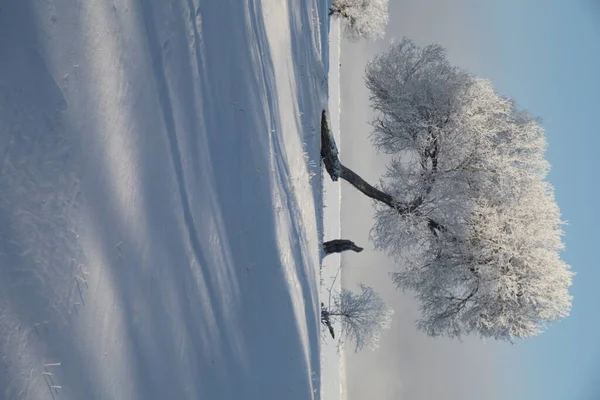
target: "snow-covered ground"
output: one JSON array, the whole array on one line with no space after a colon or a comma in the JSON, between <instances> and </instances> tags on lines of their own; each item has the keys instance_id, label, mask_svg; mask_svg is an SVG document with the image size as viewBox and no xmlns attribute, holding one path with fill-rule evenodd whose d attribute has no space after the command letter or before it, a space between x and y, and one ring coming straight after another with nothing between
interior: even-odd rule
<instances>
[{"instance_id":1,"label":"snow-covered ground","mask_svg":"<svg viewBox=\"0 0 600 400\"><path fill-rule=\"evenodd\" d=\"M0 399L309 399L321 396L319 337L319 242L322 233L322 200L319 173L319 131L321 110L327 103L326 75L329 67L327 0L34 0L3 2L0 17Z\"/></svg>"},{"instance_id":2,"label":"snow-covered ground","mask_svg":"<svg viewBox=\"0 0 600 400\"><path fill-rule=\"evenodd\" d=\"M338 336L333 340L328 332L322 334L321 357L321 364L322 370L321 379L322 383L321 390L323 400L336 400L345 398L345 387L344 350L338 345L339 333L339 327L334 321L334 328ZM340 95L340 55L341 47L340 20L332 20L329 37L330 44L329 92L329 106L330 128L339 150L341 150L340 125L341 110ZM340 181L334 182L330 180L323 168L324 178L323 185L324 211L323 215L324 227L324 240L341 239L341 192ZM333 254L325 257L322 264L321 283L321 301L328 307L331 300L330 293L341 291L341 259L340 254Z\"/></svg>"}]
</instances>

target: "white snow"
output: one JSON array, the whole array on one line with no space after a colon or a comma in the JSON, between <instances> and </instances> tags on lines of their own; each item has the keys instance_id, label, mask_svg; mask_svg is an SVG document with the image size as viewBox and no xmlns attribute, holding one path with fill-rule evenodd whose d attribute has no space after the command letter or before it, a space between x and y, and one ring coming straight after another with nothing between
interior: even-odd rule
<instances>
[{"instance_id":1,"label":"white snow","mask_svg":"<svg viewBox=\"0 0 600 400\"><path fill-rule=\"evenodd\" d=\"M324 400L345 399L345 379L344 349L339 344L340 326L334 322L334 329L337 335L336 339L332 339L328 332L322 334L321 357L321 393ZM340 127L341 109L340 86L340 58L341 44L340 21L336 19L331 22L329 37L330 47L329 90L329 99L328 103L330 128L339 150L342 145ZM323 184L324 212L323 216L324 234L324 241L341 238L341 192L340 181L333 182L323 168L324 179ZM321 275L321 301L329 307L330 297L330 292L341 292L341 258L339 253L329 255L323 259Z\"/></svg>"},{"instance_id":2,"label":"white snow","mask_svg":"<svg viewBox=\"0 0 600 400\"><path fill-rule=\"evenodd\" d=\"M319 337L319 241L323 232L321 183L319 178L320 114L327 101L326 75L329 67L327 1L315 0L170 0L85 0L57 0L50 2L6 2L0 11L0 290L0 399L309 399L321 396Z\"/></svg>"}]
</instances>

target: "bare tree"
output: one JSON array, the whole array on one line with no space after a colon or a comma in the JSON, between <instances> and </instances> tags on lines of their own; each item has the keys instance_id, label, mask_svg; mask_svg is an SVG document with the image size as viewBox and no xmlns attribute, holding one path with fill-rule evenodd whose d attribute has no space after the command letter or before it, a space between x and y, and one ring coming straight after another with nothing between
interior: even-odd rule
<instances>
[{"instance_id":1,"label":"bare tree","mask_svg":"<svg viewBox=\"0 0 600 400\"><path fill-rule=\"evenodd\" d=\"M344 36L350 40L356 40L362 38L370 40L383 37L388 20L388 0L333 0L330 10L330 16L341 18L344 20Z\"/></svg>"},{"instance_id":2,"label":"bare tree","mask_svg":"<svg viewBox=\"0 0 600 400\"><path fill-rule=\"evenodd\" d=\"M385 305L380 296L371 288L360 283L360 293L356 294L346 289L342 289L340 293L333 294L333 306L329 309L322 304L321 314L323 323L327 325L333 337L331 321L335 320L339 321L341 328L341 339L349 341L353 343L355 347L355 351L359 351L365 347L374 348L378 347L381 330L389 328L393 311Z\"/></svg>"},{"instance_id":3,"label":"bare tree","mask_svg":"<svg viewBox=\"0 0 600 400\"><path fill-rule=\"evenodd\" d=\"M544 156L546 146L545 133L537 120L515 106L514 102L498 95L489 82L450 65L442 47L435 45L420 48L411 41L406 39L392 44L390 50L371 61L366 69L366 83L371 92L371 104L378 114L373 122L372 141L379 151L393 155L380 185L373 186L342 164L336 154L324 158L325 165L334 179L342 178L375 201L375 225L370 233L376 247L394 257L403 267L391 276L399 288L413 290L421 304L422 316L417 326L432 336L442 335L457 337L471 333L503 340L533 336L541 332L549 322L569 315L572 299L568 291L572 281L570 267L561 260L562 242L562 223L551 185L545 180L549 166ZM322 125L323 148L333 150L326 123Z\"/></svg>"}]
</instances>

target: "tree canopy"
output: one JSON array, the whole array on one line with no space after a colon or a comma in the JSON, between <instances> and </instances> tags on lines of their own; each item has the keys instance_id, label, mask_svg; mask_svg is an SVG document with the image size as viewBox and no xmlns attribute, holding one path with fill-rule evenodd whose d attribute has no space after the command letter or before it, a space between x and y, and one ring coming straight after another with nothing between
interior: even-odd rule
<instances>
[{"instance_id":1,"label":"tree canopy","mask_svg":"<svg viewBox=\"0 0 600 400\"><path fill-rule=\"evenodd\" d=\"M333 0L330 10L330 15L336 17L342 18L344 21L343 27L345 37L350 40L356 40L363 38L371 40L383 37L388 21L388 0Z\"/></svg>"},{"instance_id":2,"label":"tree canopy","mask_svg":"<svg viewBox=\"0 0 600 400\"><path fill-rule=\"evenodd\" d=\"M340 293L333 294L333 306L329 309L323 306L322 313L322 321L325 314L327 320L338 320L341 326L341 339L351 342L355 347L355 352L366 347L373 349L378 347L381 330L389 328L393 314L393 310L386 306L380 296L370 287L363 284L359 284L360 293L355 293L347 289L343 288Z\"/></svg>"},{"instance_id":3,"label":"tree canopy","mask_svg":"<svg viewBox=\"0 0 600 400\"><path fill-rule=\"evenodd\" d=\"M372 140L378 150L393 156L378 187L372 187L340 163L341 177L375 200L375 224L370 234L376 247L394 257L401 267L391 275L398 288L412 290L420 302L422 314L417 326L432 336L442 335L457 337L472 333L503 340L528 337L540 333L549 322L569 315L572 299L569 293L573 273L560 256L563 247L560 214L551 184L545 180L550 166L544 157L546 146L545 133L538 120L518 108L514 102L497 94L490 83L450 64L442 47L438 45L419 47L405 38L370 62L366 70L366 83L371 92L371 103L377 114L373 122Z\"/></svg>"}]
</instances>

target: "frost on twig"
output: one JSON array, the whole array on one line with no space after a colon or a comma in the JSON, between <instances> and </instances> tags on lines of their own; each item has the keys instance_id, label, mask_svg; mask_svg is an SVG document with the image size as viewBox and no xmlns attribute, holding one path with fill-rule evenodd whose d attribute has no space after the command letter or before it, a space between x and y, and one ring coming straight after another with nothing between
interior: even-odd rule
<instances>
[{"instance_id":1,"label":"frost on twig","mask_svg":"<svg viewBox=\"0 0 600 400\"><path fill-rule=\"evenodd\" d=\"M360 293L355 293L346 289L342 289L340 293L333 295L333 306L328 310L322 303L322 321L324 314L328 322L335 320L339 322L341 327L340 340L353 343L356 352L366 347L373 349L378 347L381 331L390 327L393 310L388 307L377 293L371 288L363 284L359 284Z\"/></svg>"}]
</instances>

